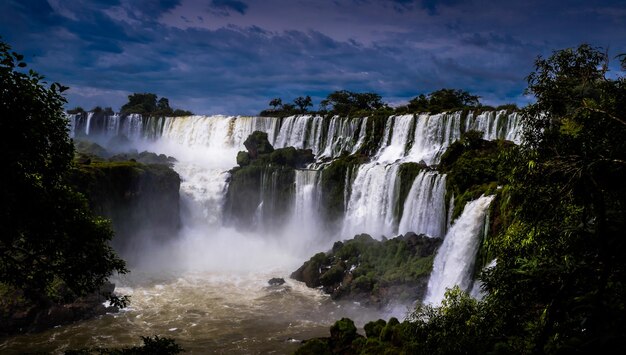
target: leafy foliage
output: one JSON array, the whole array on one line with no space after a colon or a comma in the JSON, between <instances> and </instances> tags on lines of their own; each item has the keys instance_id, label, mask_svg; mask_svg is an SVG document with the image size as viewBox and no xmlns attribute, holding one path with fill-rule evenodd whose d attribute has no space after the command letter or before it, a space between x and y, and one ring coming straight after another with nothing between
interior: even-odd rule
<instances>
[{"instance_id":1,"label":"leafy foliage","mask_svg":"<svg viewBox=\"0 0 626 355\"><path fill-rule=\"evenodd\" d=\"M306 97L300 96L294 99L292 103L283 103L282 98L275 98L270 101L269 104L272 108L264 110L260 113L261 116L270 117L284 117L297 114L301 114L305 113L309 111L309 107L313 106L311 97L307 95Z\"/></svg>"},{"instance_id":2,"label":"leafy foliage","mask_svg":"<svg viewBox=\"0 0 626 355\"><path fill-rule=\"evenodd\" d=\"M64 352L65 355L172 355L184 352L184 350L174 339L165 337L159 337L158 335L153 337L141 337L143 344L140 346L136 346L117 349L102 348L98 348L74 350L69 350Z\"/></svg>"},{"instance_id":3,"label":"leafy foliage","mask_svg":"<svg viewBox=\"0 0 626 355\"><path fill-rule=\"evenodd\" d=\"M510 177L511 193L516 219L496 243L496 254L514 256L498 259L498 264L485 278L490 303L502 316L502 329L510 335L509 346L519 350L542 352L569 351L603 351L611 346L622 347L626 344L626 331L624 294L626 290L623 280L626 273L626 252L623 235L626 212L626 189L622 182L626 180L626 82L623 77L612 79L607 78L606 54L585 44L577 48L558 51L547 59L539 58L536 62L536 71L528 77L528 91L537 97L537 102L525 110L525 144L519 155L510 157L514 170Z\"/></svg>"},{"instance_id":4,"label":"leafy foliage","mask_svg":"<svg viewBox=\"0 0 626 355\"><path fill-rule=\"evenodd\" d=\"M25 67L22 56L10 50L8 45L0 42L0 131L4 135L0 141L0 147L5 155L2 184L0 191L0 281L23 290L27 298L36 298L45 293L56 278L60 279L74 292L79 295L95 290L114 272L126 272L124 261L118 258L108 244L113 235L108 221L92 215L87 206L85 199L66 185L64 180L72 162L74 151L72 143L68 136L68 122L63 111L64 98L60 93L67 88L55 83L48 87L40 75L32 71L24 73L17 69Z\"/></svg>"},{"instance_id":5,"label":"leafy foliage","mask_svg":"<svg viewBox=\"0 0 626 355\"><path fill-rule=\"evenodd\" d=\"M506 178L510 173L510 167L504 162L504 156L511 150L515 149L514 144L507 141L487 141L482 139L482 132L474 131L468 131L463 134L460 140L450 145L442 157L438 168L440 172L447 174L446 184L447 200L454 195L454 210L452 214L453 220L461 214L466 203L479 197L488 192L493 193L497 185L502 185L506 182Z\"/></svg>"},{"instance_id":6,"label":"leafy foliage","mask_svg":"<svg viewBox=\"0 0 626 355\"><path fill-rule=\"evenodd\" d=\"M348 297L363 299L376 304L384 304L392 297L403 300L412 300L421 296L425 290L427 278L432 268L435 251L440 244L441 240L408 233L406 235L382 241L378 241L366 234L357 235L353 239L342 242L336 242L329 253L319 253L314 256L290 276L296 279L303 281L310 287L322 286L324 291L331 294L333 298Z\"/></svg>"},{"instance_id":7,"label":"leafy foliage","mask_svg":"<svg viewBox=\"0 0 626 355\"><path fill-rule=\"evenodd\" d=\"M194 114L189 111L178 109L175 110L170 107L168 98L162 97L157 100L157 95L153 93L134 93L128 96L128 102L121 107L121 112L124 114L139 114L153 116L189 116Z\"/></svg>"},{"instance_id":8,"label":"leafy foliage","mask_svg":"<svg viewBox=\"0 0 626 355\"><path fill-rule=\"evenodd\" d=\"M479 97L471 94L466 91L457 89L445 89L445 88L433 92L427 95L422 94L410 100L407 106L399 108L398 111L405 112L426 112L437 113L445 111L455 111L467 108L475 108L480 106Z\"/></svg>"},{"instance_id":9,"label":"leafy foliage","mask_svg":"<svg viewBox=\"0 0 626 355\"><path fill-rule=\"evenodd\" d=\"M322 110L334 115L347 116L355 113L359 111L372 111L383 108L386 106L379 94L373 93L357 93L345 90L341 90L330 93L327 98L321 101L320 106Z\"/></svg>"}]
</instances>

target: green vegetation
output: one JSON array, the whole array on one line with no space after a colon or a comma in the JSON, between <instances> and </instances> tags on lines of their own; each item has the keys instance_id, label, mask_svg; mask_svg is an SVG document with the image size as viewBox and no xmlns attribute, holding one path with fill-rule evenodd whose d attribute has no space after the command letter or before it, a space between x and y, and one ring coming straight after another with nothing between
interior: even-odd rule
<instances>
[{"instance_id":1,"label":"green vegetation","mask_svg":"<svg viewBox=\"0 0 626 355\"><path fill-rule=\"evenodd\" d=\"M388 105L383 102L381 96L375 93L357 93L345 90L341 90L330 93L327 98L321 101L320 104L322 111L332 115L346 116L350 116L360 111L364 111L369 112L384 108Z\"/></svg>"},{"instance_id":2,"label":"green vegetation","mask_svg":"<svg viewBox=\"0 0 626 355\"><path fill-rule=\"evenodd\" d=\"M357 235L353 239L342 242L336 242L331 251L316 254L290 276L294 279L305 282L308 287L321 287L334 298L347 298L363 300L368 303L383 305L391 299L410 301L423 296L434 258L434 254L442 240L408 233L406 235L382 241L377 241L367 234Z\"/></svg>"},{"instance_id":3,"label":"green vegetation","mask_svg":"<svg viewBox=\"0 0 626 355\"><path fill-rule=\"evenodd\" d=\"M189 111L178 109L175 110L170 107L168 98L162 97L157 100L157 95L152 93L135 93L128 96L128 102L121 107L121 114L140 114L150 116L189 116L194 114Z\"/></svg>"},{"instance_id":4,"label":"green vegetation","mask_svg":"<svg viewBox=\"0 0 626 355\"><path fill-rule=\"evenodd\" d=\"M447 174L446 185L447 194L446 201L453 195L455 199L454 203L453 220L461 214L466 203L479 197L483 194L493 194L498 185L503 185L510 171L510 167L505 163L504 158L509 151L516 149L514 144L508 141L487 141L482 139L482 132L471 131L463 133L460 140L450 145L442 157L438 169L442 173Z\"/></svg>"},{"instance_id":5,"label":"green vegetation","mask_svg":"<svg viewBox=\"0 0 626 355\"><path fill-rule=\"evenodd\" d=\"M184 349L176 343L174 339L156 336L152 337L145 337L141 337L143 344L140 346L136 346L116 349L102 348L98 348L74 350L69 350L64 352L65 355L172 355L184 352Z\"/></svg>"},{"instance_id":6,"label":"green vegetation","mask_svg":"<svg viewBox=\"0 0 626 355\"><path fill-rule=\"evenodd\" d=\"M528 77L528 92L535 95L537 102L523 110L526 142L519 148L500 146L502 142L486 143L471 131L461 142L449 148L439 168L448 173L450 186L461 194L475 194L494 189L490 187L471 190L488 182L503 185L492 208L492 230L479 255L482 264L495 257L497 265L482 272L481 279L487 296L480 302L457 289L449 290L441 307L419 306L407 321L390 326L379 321L366 325L367 338L354 337L349 347L351 353L471 354L550 353L613 353L626 347L626 248L624 236L626 220L626 89L626 78L608 74L606 52L584 45L577 48L558 51L548 58L538 58L535 72ZM299 353L307 353L313 347L319 353L341 353L330 336L304 345ZM621 65L626 70L626 57L621 57Z\"/></svg>"},{"instance_id":7,"label":"green vegetation","mask_svg":"<svg viewBox=\"0 0 626 355\"><path fill-rule=\"evenodd\" d=\"M387 104L383 102L381 96L375 93L357 93L345 90L331 92L325 99L320 102L320 111L311 113L330 115L350 116L367 115L374 111L388 108ZM281 98L274 98L269 103L270 108L262 111L259 115L263 116L284 117L297 114L301 114L309 112L309 107L313 106L310 96L300 97L295 98L292 104L282 102Z\"/></svg>"},{"instance_id":8,"label":"green vegetation","mask_svg":"<svg viewBox=\"0 0 626 355\"><path fill-rule=\"evenodd\" d=\"M67 132L68 123L63 110L65 100L61 93L67 88L55 83L48 88L40 75L32 71L24 73L19 69L26 66L21 55L11 51L8 45L0 42L0 131L6 135L0 142L0 148L5 155L2 182L0 189L0 283L22 291L24 297L36 303L44 298L53 285L60 281L76 295L83 295L98 289L113 272L123 273L127 272L124 262L116 256L108 243L113 236L109 222L91 213L84 198L64 182L73 162L74 148Z\"/></svg>"},{"instance_id":9,"label":"green vegetation","mask_svg":"<svg viewBox=\"0 0 626 355\"><path fill-rule=\"evenodd\" d=\"M292 103L283 103L282 98L275 98L269 101L270 108L263 110L259 116L276 117L284 117L297 114L310 113L331 116L335 115L356 117L357 116L374 118L373 123L379 119L386 121L391 115L398 114L424 113L428 112L435 114L447 111L462 111L466 113L470 110L477 112L488 110L496 110L519 111L516 104L507 104L501 105L496 108L484 105L479 101L479 97L463 90L442 88L426 95L422 94L410 100L408 104L394 109L384 102L379 94L373 93L357 93L346 90L340 90L332 92L320 102L320 111L310 111L308 107L312 107L312 101L310 96L296 98Z\"/></svg>"},{"instance_id":10,"label":"green vegetation","mask_svg":"<svg viewBox=\"0 0 626 355\"><path fill-rule=\"evenodd\" d=\"M72 109L67 110L67 113L70 114L80 114L85 113L85 111L82 107L78 106Z\"/></svg>"},{"instance_id":11,"label":"green vegetation","mask_svg":"<svg viewBox=\"0 0 626 355\"><path fill-rule=\"evenodd\" d=\"M410 100L407 106L398 108L398 112L406 112L419 113L424 112L439 113L445 111L457 111L469 108L476 108L480 106L479 97L462 90L446 89L441 89L426 95L422 94Z\"/></svg>"},{"instance_id":12,"label":"green vegetation","mask_svg":"<svg viewBox=\"0 0 626 355\"><path fill-rule=\"evenodd\" d=\"M400 322L395 318L390 318L388 322L381 319L367 323L364 327L366 334L366 338L356 332L356 328L350 319L343 318L335 323L331 328L331 336L326 338L316 338L305 341L304 345L294 353L299 355L318 354L417 354L471 354L506 353L496 349L492 350L485 340L494 335L489 333L490 329L483 329L484 323L489 315L479 302L462 292L457 287L446 292L446 298L441 307L435 307L427 305L420 305L414 313L410 315L406 321Z\"/></svg>"},{"instance_id":13,"label":"green vegetation","mask_svg":"<svg viewBox=\"0 0 626 355\"><path fill-rule=\"evenodd\" d=\"M179 210L179 192L181 179L177 173L165 164L144 164L136 161L122 160L124 156L117 155L109 158L113 161L97 160L82 161L78 160L68 175L67 180L75 190L79 191L87 197L91 210L100 215L111 219L117 237L113 242L116 249L122 251L135 236L139 235L141 231L150 229L153 240L166 240L175 235L180 225ZM144 152L140 156L146 159L157 158L156 154Z\"/></svg>"},{"instance_id":14,"label":"green vegetation","mask_svg":"<svg viewBox=\"0 0 626 355\"><path fill-rule=\"evenodd\" d=\"M276 98L272 99L269 103L270 108L262 111L259 116L270 117L286 117L291 115L302 114L309 112L309 107L313 107L311 97L307 95L306 97L301 96L294 99L292 104L287 103L283 103L281 98Z\"/></svg>"}]
</instances>

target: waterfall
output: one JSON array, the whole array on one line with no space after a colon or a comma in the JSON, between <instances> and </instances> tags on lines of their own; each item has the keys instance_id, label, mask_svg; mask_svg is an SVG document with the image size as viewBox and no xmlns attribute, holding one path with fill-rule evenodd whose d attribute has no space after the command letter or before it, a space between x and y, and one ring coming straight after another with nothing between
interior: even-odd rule
<instances>
[{"instance_id":1,"label":"waterfall","mask_svg":"<svg viewBox=\"0 0 626 355\"><path fill-rule=\"evenodd\" d=\"M445 113L433 115L427 114L422 114L417 117L414 134L414 142L407 156L408 161L418 162L423 161L429 165L437 163L441 155L450 144L460 138L461 116L460 112L454 113Z\"/></svg>"},{"instance_id":2,"label":"waterfall","mask_svg":"<svg viewBox=\"0 0 626 355\"><path fill-rule=\"evenodd\" d=\"M94 114L93 112L89 112L87 115L87 119L85 131L85 134L88 136L90 133L91 120L92 120Z\"/></svg>"},{"instance_id":3,"label":"waterfall","mask_svg":"<svg viewBox=\"0 0 626 355\"><path fill-rule=\"evenodd\" d=\"M385 130L385 135L380 149L376 156L377 161L382 163L387 162L393 162L403 158L406 152L407 146L411 133L411 126L413 125L414 117L413 115L403 115L399 116L391 117L387 122Z\"/></svg>"},{"instance_id":4,"label":"waterfall","mask_svg":"<svg viewBox=\"0 0 626 355\"><path fill-rule=\"evenodd\" d=\"M295 189L291 221L288 227L288 233L297 235L299 237L294 241L294 247L308 249L315 246L316 241L324 237L318 234L322 231L319 211L321 194L320 183L321 173L316 170L296 170L295 179Z\"/></svg>"},{"instance_id":5,"label":"waterfall","mask_svg":"<svg viewBox=\"0 0 626 355\"><path fill-rule=\"evenodd\" d=\"M315 170L296 170L295 179L295 189L293 215L293 221L303 227L308 229L307 226L315 226L318 218L317 214L320 190L318 184L319 171Z\"/></svg>"},{"instance_id":6,"label":"waterfall","mask_svg":"<svg viewBox=\"0 0 626 355\"><path fill-rule=\"evenodd\" d=\"M296 115L283 118L269 117L227 116L145 117L138 114L121 115L117 114L109 115L89 113L68 115L72 136L86 136L101 135L105 137L124 135L133 141L157 141L164 139L188 146L228 146L233 149L242 149L242 144L249 134L256 130L267 132L269 140L276 149L291 146L303 149L311 149L318 158L337 158L344 152L354 153L364 144L367 137L367 117L324 117L317 115ZM383 164L400 160L404 162L424 162L430 165L436 164L448 145L460 138L461 132L469 130L483 131L485 140L504 139L521 143L521 121L518 113L501 110L483 112L477 115L470 113L464 121L461 112L429 114L391 116L386 120L383 136L375 158Z\"/></svg>"},{"instance_id":7,"label":"waterfall","mask_svg":"<svg viewBox=\"0 0 626 355\"><path fill-rule=\"evenodd\" d=\"M465 207L460 217L453 223L435 257L433 268L428 284L427 293L423 303L438 304L443 300L446 289L458 285L463 291L469 291L472 284L472 273L476 255L480 241L480 235L483 230L486 214L494 196L482 196L476 200L469 202Z\"/></svg>"},{"instance_id":8,"label":"waterfall","mask_svg":"<svg viewBox=\"0 0 626 355\"><path fill-rule=\"evenodd\" d=\"M325 145L322 149L318 150L320 157L338 157L343 151L351 152L355 152L362 144L365 138L367 118L351 118L335 116L330 119L326 135L325 136ZM359 136L355 137L358 130Z\"/></svg>"},{"instance_id":9,"label":"waterfall","mask_svg":"<svg viewBox=\"0 0 626 355\"><path fill-rule=\"evenodd\" d=\"M375 163L361 165L352 186L343 227L342 236L350 236L363 232L372 234L377 237L381 235L391 236L396 230L396 215L398 208L399 191L398 164L386 165Z\"/></svg>"},{"instance_id":10,"label":"waterfall","mask_svg":"<svg viewBox=\"0 0 626 355\"><path fill-rule=\"evenodd\" d=\"M367 130L366 132L367 126L368 117L365 117L361 122L361 124L359 130L359 135L356 143L353 147L352 151L350 152L353 154L357 152L361 147L365 141Z\"/></svg>"},{"instance_id":11,"label":"waterfall","mask_svg":"<svg viewBox=\"0 0 626 355\"><path fill-rule=\"evenodd\" d=\"M407 232L412 232L424 234L434 237L443 237L446 229L445 196L446 192L445 183L445 176L432 171L421 171L415 179L407 196L404 206L402 218L399 225L398 233L403 234Z\"/></svg>"},{"instance_id":12,"label":"waterfall","mask_svg":"<svg viewBox=\"0 0 626 355\"><path fill-rule=\"evenodd\" d=\"M465 130L475 130L483 132L483 139L490 140L502 139L512 141L517 144L521 144L522 133L520 116L517 112L509 113L505 110L501 110L499 111L489 111L483 112L474 118L473 114L470 114L466 122Z\"/></svg>"},{"instance_id":13,"label":"waterfall","mask_svg":"<svg viewBox=\"0 0 626 355\"><path fill-rule=\"evenodd\" d=\"M137 149L146 149L173 156L182 162L198 164L201 168L191 169L180 163L175 168L183 178L183 189L189 201L202 201L202 210L218 219L222 216L214 212L220 204L220 194L228 185L226 171L235 166L237 152L244 149L243 142L255 130L267 132L269 141L277 148L291 146L312 150L318 159L317 164L323 174L324 164L344 153L355 153L368 140L381 140L371 161L348 171L345 178L344 202L345 210L341 238L360 233L370 233L376 236L411 231L441 237L450 226L447 216L439 218L445 214L441 197L445 191L445 177L431 172L423 172L415 178L405 201L399 201L399 165L405 162L423 162L435 165L447 147L461 136L461 132L472 129L483 130L485 139L509 139L519 143L521 135L519 114L502 111L488 111L475 115L470 112L464 120L462 112L391 116L384 121L384 132L368 132L368 117L325 117L318 115L297 115L283 118L269 117L229 116L143 117L137 114L126 115L84 114L68 115L73 136L102 136L106 139L120 134L128 137ZM299 187L308 186L310 182L305 182L303 177L314 174L298 172L295 180L296 196L300 193ZM267 214L272 205L269 194L262 199L259 213ZM212 197L198 197L204 191ZM405 207L403 215L398 215L401 206ZM297 209L305 205L293 205ZM102 145L109 140L101 139ZM266 183L272 181L268 175ZM316 184L321 183L318 175Z\"/></svg>"}]
</instances>

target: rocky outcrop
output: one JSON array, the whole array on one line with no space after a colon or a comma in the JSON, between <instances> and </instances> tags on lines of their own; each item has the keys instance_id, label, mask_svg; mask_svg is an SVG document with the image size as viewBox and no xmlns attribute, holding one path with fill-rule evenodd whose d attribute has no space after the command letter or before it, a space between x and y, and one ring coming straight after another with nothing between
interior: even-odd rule
<instances>
[{"instance_id":1,"label":"rocky outcrop","mask_svg":"<svg viewBox=\"0 0 626 355\"><path fill-rule=\"evenodd\" d=\"M265 132L255 131L244 142L248 152L238 152L237 159L239 166L232 169L226 197L225 213L229 223L241 228L253 228L263 227L270 230L273 224L279 225L290 216L294 190L295 169L302 168L307 164L314 162L314 157L310 149L304 150L291 147L274 149L269 142Z\"/></svg>"},{"instance_id":2,"label":"rocky outcrop","mask_svg":"<svg viewBox=\"0 0 626 355\"><path fill-rule=\"evenodd\" d=\"M70 184L78 191L86 196L93 211L98 214L111 219L116 234L112 244L119 251L123 251L136 238L148 238L159 241L166 240L176 235L180 224L179 207L179 190L181 181L179 175L167 165L159 164L144 164L134 161L91 161L87 163L77 163L69 176Z\"/></svg>"},{"instance_id":3,"label":"rocky outcrop","mask_svg":"<svg viewBox=\"0 0 626 355\"><path fill-rule=\"evenodd\" d=\"M316 254L290 276L312 288L320 287L334 299L348 299L360 301L368 304L381 306L392 300L409 301L422 298L425 292L435 253L441 243L441 239L410 233L392 239L379 241L366 234L357 235L351 240L335 243L331 251Z\"/></svg>"},{"instance_id":4,"label":"rocky outcrop","mask_svg":"<svg viewBox=\"0 0 626 355\"><path fill-rule=\"evenodd\" d=\"M97 291L82 297L75 296L68 290L62 287L55 291L55 296L47 295L41 295L36 303L25 298L20 290L16 290L0 284L0 292L2 296L0 300L0 336L4 336L17 333L37 332L57 326L71 323L76 321L89 319L101 315L118 311L118 307L107 307L103 304L107 299L107 295L113 293L115 285L107 283Z\"/></svg>"}]
</instances>

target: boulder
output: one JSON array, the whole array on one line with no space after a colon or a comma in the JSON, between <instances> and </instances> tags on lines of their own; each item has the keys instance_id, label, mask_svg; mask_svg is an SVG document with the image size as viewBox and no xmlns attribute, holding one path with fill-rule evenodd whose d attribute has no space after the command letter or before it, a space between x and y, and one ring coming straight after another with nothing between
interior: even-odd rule
<instances>
[{"instance_id":1,"label":"boulder","mask_svg":"<svg viewBox=\"0 0 626 355\"><path fill-rule=\"evenodd\" d=\"M286 281L282 278L271 278L268 282L269 285L272 286L279 286L284 284L285 282Z\"/></svg>"}]
</instances>

